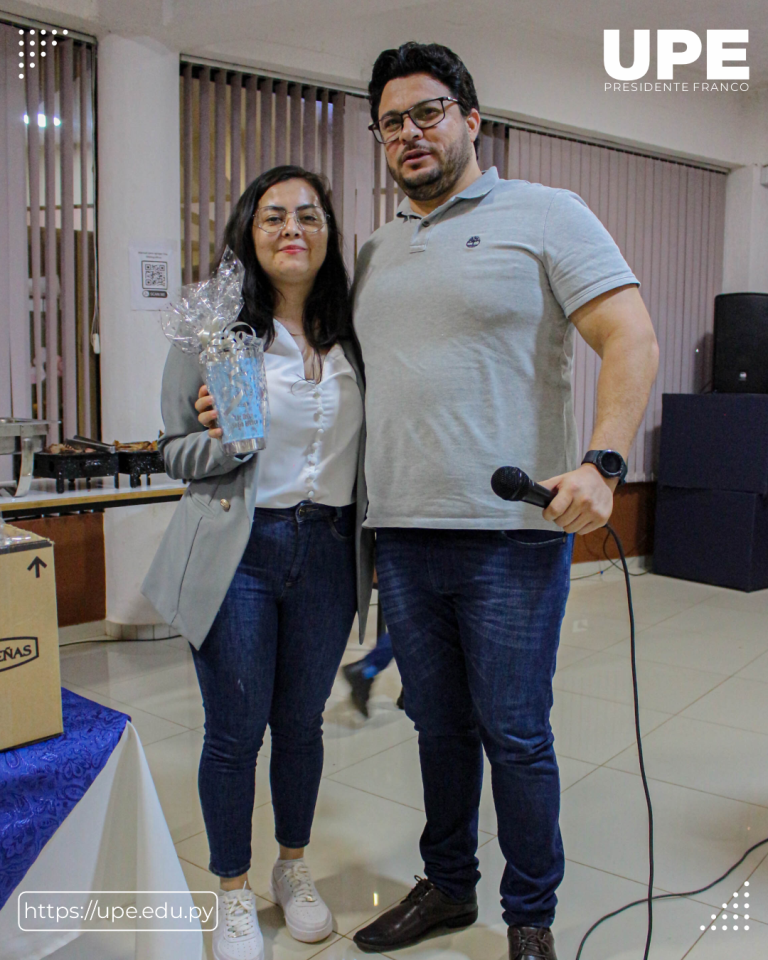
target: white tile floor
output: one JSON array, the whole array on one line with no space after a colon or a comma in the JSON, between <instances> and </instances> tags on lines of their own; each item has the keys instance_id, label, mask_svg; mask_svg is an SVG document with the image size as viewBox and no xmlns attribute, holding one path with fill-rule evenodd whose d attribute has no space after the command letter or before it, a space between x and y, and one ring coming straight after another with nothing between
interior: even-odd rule
<instances>
[{"instance_id":1,"label":"white tile floor","mask_svg":"<svg viewBox=\"0 0 768 960\"><path fill-rule=\"evenodd\" d=\"M644 749L655 813L657 891L670 892L699 888L722 874L751 844L768 837L768 591L751 595L649 575L632 579L638 628L638 667ZM619 573L574 582L562 633L553 717L562 778L562 824L567 862L555 927L559 960L574 960L581 937L599 916L643 895L647 874L647 825L635 748L625 592ZM394 705L400 682L393 664L377 681L367 723L350 708L344 681L338 678L325 715L325 771L308 858L320 891L335 913L335 932L324 944L304 945L291 940L268 893L268 873L275 854L267 765L259 763L250 879L260 898L259 916L267 946L267 960L351 960L360 956L351 939L354 931L404 895L421 869L417 843L424 821L416 739L412 724ZM184 871L192 889L216 889L218 881L207 872L208 850L196 788L204 716L191 658L183 639L163 641L91 643L62 648L62 680L74 691L131 714L144 746ZM652 960L763 960L768 954L768 844L749 856L728 880L696 897L662 902L656 908ZM490 789L485 789L480 811L480 921L462 932L437 935L395 956L457 960L502 960L507 954L497 886L503 868ZM640 960L645 940L645 912L642 906L606 923L589 939L581 960ZM722 906L750 892L751 929L710 928ZM349 643L345 663L361 656L357 643ZM268 738L261 757L270 755Z\"/></svg>"}]
</instances>

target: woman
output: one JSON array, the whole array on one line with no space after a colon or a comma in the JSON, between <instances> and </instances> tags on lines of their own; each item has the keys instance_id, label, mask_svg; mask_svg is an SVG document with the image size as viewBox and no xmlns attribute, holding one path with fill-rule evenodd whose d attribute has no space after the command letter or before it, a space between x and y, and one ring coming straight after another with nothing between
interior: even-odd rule
<instances>
[{"instance_id":1,"label":"woman","mask_svg":"<svg viewBox=\"0 0 768 960\"><path fill-rule=\"evenodd\" d=\"M245 266L243 320L265 339L265 363L272 424L264 451L234 458L223 453L216 416L196 359L171 348L163 377L162 409L166 432L161 444L168 475L190 481L142 589L161 614L190 640L206 713L205 739L200 764L199 789L210 849L210 870L221 878L218 928L213 936L216 960L261 960L264 949L248 880L255 765L267 723L272 737L270 776L279 856L272 872L272 890L294 938L313 943L332 931L332 914L317 892L303 857L309 837L323 764L322 714L357 611L363 631L370 597L372 542L362 526L366 505L363 471L363 381L349 318L349 285L341 254L341 239L323 179L298 167L280 166L261 175L244 192L226 227L225 240Z\"/></svg>"}]
</instances>

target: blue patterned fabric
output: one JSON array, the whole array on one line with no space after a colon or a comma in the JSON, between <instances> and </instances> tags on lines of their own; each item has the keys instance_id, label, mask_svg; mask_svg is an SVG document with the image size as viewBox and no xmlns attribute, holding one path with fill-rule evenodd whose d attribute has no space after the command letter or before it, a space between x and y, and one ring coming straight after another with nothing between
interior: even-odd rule
<instances>
[{"instance_id":1,"label":"blue patterned fabric","mask_svg":"<svg viewBox=\"0 0 768 960\"><path fill-rule=\"evenodd\" d=\"M62 689L63 734L59 737L0 753L0 909L4 905L38 856L44 846L85 793L105 765L116 746L130 717Z\"/></svg>"}]
</instances>

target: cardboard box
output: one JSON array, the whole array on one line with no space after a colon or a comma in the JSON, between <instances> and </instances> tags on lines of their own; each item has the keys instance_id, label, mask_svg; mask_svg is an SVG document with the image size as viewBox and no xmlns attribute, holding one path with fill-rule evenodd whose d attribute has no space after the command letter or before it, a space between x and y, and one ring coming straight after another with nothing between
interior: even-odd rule
<instances>
[{"instance_id":1,"label":"cardboard box","mask_svg":"<svg viewBox=\"0 0 768 960\"><path fill-rule=\"evenodd\" d=\"M0 751L59 735L63 731L62 718L59 650L53 545L51 541L6 524L6 532L29 536L28 540L0 549Z\"/></svg>"}]
</instances>

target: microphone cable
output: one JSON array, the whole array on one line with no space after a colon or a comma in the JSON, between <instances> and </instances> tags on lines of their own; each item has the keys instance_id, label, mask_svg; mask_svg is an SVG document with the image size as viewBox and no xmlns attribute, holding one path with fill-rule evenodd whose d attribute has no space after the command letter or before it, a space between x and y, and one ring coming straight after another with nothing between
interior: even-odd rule
<instances>
[{"instance_id":1,"label":"microphone cable","mask_svg":"<svg viewBox=\"0 0 768 960\"><path fill-rule=\"evenodd\" d=\"M653 932L653 890L655 866L654 851L654 826L652 802L645 768L640 725L639 700L637 675L635 621L631 590L630 575L622 543L611 524L606 524L605 528L617 546L625 579L630 627L630 655L632 679L635 731L641 778L646 802L648 817L648 839L649 861L648 894L646 898L636 903L647 903L648 916L646 941L643 960L648 960ZM628 905L601 918L590 928L581 940L575 960L580 960L585 942L595 929L606 920L632 906Z\"/></svg>"},{"instance_id":2,"label":"microphone cable","mask_svg":"<svg viewBox=\"0 0 768 960\"><path fill-rule=\"evenodd\" d=\"M724 880L740 866L753 851L768 843L768 837L748 848L738 861L713 882L699 889L684 892L653 895L653 888L655 867L654 852L654 827L652 803L646 774L640 728L638 683L637 676L635 622L631 591L630 574L622 544L620 539L610 524L606 524L605 528L617 546L625 579L630 623L630 652L636 738L641 778L645 795L648 817L649 874L647 897L629 903L605 915L596 921L587 931L580 942L575 960L580 960L586 941L601 924L633 907L646 904L648 913L647 932L643 960L648 960L653 932L653 901L693 896L706 892Z\"/></svg>"}]
</instances>

